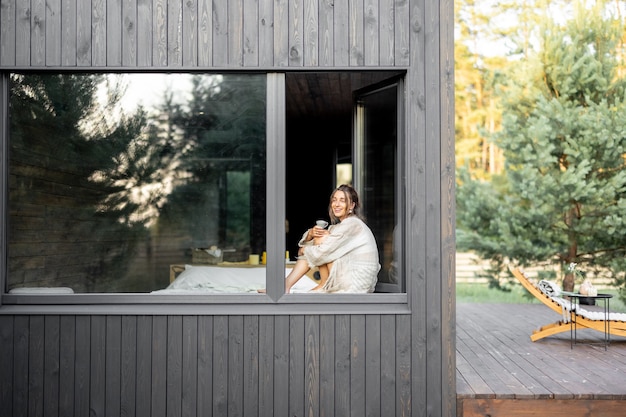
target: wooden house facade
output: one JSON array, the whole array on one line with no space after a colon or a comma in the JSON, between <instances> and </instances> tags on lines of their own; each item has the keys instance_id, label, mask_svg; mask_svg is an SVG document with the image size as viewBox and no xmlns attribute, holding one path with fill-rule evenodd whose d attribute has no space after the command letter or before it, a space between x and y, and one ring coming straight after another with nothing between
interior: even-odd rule
<instances>
[{"instance_id":1,"label":"wooden house facade","mask_svg":"<svg viewBox=\"0 0 626 417\"><path fill-rule=\"evenodd\" d=\"M454 416L456 412L455 361L455 293L453 1L394 0L1 0L0 5L0 291L0 416ZM399 209L402 219L400 291L365 294L308 295L284 294L279 280L267 280L267 295L233 294L203 297L127 293L31 294L10 293L8 283L33 263L11 263L21 247L12 247L10 220L16 209L8 199L15 180L9 168L10 74L87 73L199 73L267 74L267 159L287 162L267 165L264 203L267 208L267 229L262 232L267 248L267 276L279 276L283 268L285 207L290 204L289 191L314 178L305 172L296 179L289 167L290 153L302 146L310 153L316 139L298 131L303 142L298 147L286 146L283 138L307 120L287 113L298 106L292 93L314 72L318 85L328 76L326 93L340 87L332 79L370 75L399 80L399 124ZM325 126L335 123L330 114L325 116ZM36 279L36 273L28 273L25 279ZM318 105L330 110L330 101Z\"/></svg>"}]
</instances>

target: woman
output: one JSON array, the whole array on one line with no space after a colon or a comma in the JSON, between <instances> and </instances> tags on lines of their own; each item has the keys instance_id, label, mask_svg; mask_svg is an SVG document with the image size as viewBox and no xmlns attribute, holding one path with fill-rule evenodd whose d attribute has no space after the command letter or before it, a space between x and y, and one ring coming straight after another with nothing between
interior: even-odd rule
<instances>
[{"instance_id":1,"label":"woman","mask_svg":"<svg viewBox=\"0 0 626 417\"><path fill-rule=\"evenodd\" d=\"M294 267L286 279L286 292L313 267L317 266L320 270L321 280L320 284L310 291L323 292L339 292L358 293L373 292L380 268L377 245L374 237L371 231L361 218L359 198L357 193L350 185L341 185L331 193L329 208L331 224L328 230L315 226L305 232L299 243L298 259Z\"/></svg>"}]
</instances>

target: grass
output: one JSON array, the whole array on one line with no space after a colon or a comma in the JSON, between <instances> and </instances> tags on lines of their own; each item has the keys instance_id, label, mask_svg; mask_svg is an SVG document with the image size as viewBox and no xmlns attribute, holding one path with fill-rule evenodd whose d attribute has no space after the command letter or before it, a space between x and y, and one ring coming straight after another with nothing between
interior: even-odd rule
<instances>
[{"instance_id":1,"label":"grass","mask_svg":"<svg viewBox=\"0 0 626 417\"><path fill-rule=\"evenodd\" d=\"M456 297L457 303L480 303L484 304L493 303L516 304L535 303L541 303L531 295L522 287L517 285L511 292L505 292L494 289L489 289L488 284L480 283L457 283L456 288ZM613 294L614 297L610 299L610 310L616 312L626 312L626 306L622 300L620 300L616 288L601 288L598 292Z\"/></svg>"}]
</instances>

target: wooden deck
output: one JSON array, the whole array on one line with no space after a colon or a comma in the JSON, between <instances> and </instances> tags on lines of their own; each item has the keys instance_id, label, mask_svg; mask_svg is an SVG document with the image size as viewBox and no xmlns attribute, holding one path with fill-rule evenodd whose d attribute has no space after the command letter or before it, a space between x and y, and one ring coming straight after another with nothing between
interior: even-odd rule
<instances>
[{"instance_id":1,"label":"wooden deck","mask_svg":"<svg viewBox=\"0 0 626 417\"><path fill-rule=\"evenodd\" d=\"M626 338L612 337L608 349L593 343L603 342L603 333L588 330L578 331L578 341L591 344L578 344L571 348L569 332L534 342L530 341L530 333L536 328L558 320L559 316L541 303L523 304L457 304L457 416L473 417L478 416L502 417L527 416L598 416L607 417L626 415Z\"/></svg>"}]
</instances>

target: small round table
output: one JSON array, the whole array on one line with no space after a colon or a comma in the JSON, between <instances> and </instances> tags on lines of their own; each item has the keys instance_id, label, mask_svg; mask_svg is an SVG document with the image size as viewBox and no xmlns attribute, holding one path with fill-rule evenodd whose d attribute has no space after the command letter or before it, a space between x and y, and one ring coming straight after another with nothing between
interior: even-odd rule
<instances>
[{"instance_id":1,"label":"small round table","mask_svg":"<svg viewBox=\"0 0 626 417\"><path fill-rule=\"evenodd\" d=\"M580 303L579 302L581 298L586 298L594 300L598 300L603 302L604 322L604 346L606 351L610 341L610 323L609 319L610 303L610 299L614 296L611 294L598 294L594 296L585 295L578 293L562 291L560 295L570 297L572 300L572 308L570 311L570 333L571 349L577 342L577 328L576 311Z\"/></svg>"}]
</instances>

